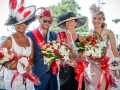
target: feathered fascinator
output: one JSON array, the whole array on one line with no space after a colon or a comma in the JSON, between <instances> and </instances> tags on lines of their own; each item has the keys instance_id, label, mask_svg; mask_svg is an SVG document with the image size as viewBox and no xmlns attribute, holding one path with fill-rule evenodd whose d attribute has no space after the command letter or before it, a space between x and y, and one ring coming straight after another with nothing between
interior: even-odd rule
<instances>
[{"instance_id":1,"label":"feathered fascinator","mask_svg":"<svg viewBox=\"0 0 120 90\"><path fill-rule=\"evenodd\" d=\"M89 8L91 14L94 15L99 14L97 13L101 12L100 7L97 7L96 4L92 4Z\"/></svg>"},{"instance_id":2,"label":"feathered fascinator","mask_svg":"<svg viewBox=\"0 0 120 90\"><path fill-rule=\"evenodd\" d=\"M31 21L29 22L33 21L29 19L31 19L35 16L36 6L32 5L27 7L24 7L24 0L10 0L9 2L9 6L10 14L8 19L5 23L6 26L14 25L18 24L28 21Z\"/></svg>"},{"instance_id":3,"label":"feathered fascinator","mask_svg":"<svg viewBox=\"0 0 120 90\"><path fill-rule=\"evenodd\" d=\"M36 12L36 16L48 16L52 17L52 14L49 9L44 7L41 7L37 9Z\"/></svg>"}]
</instances>

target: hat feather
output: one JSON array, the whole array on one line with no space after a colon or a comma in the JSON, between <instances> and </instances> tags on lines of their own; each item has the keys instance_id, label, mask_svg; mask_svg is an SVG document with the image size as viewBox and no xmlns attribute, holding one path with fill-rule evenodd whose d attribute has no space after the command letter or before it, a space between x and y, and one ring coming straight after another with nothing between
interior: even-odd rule
<instances>
[{"instance_id":1,"label":"hat feather","mask_svg":"<svg viewBox=\"0 0 120 90\"><path fill-rule=\"evenodd\" d=\"M15 17L15 15L18 10L18 9L22 7L24 3L24 0L10 0L9 3L9 9L11 13L12 16Z\"/></svg>"}]
</instances>

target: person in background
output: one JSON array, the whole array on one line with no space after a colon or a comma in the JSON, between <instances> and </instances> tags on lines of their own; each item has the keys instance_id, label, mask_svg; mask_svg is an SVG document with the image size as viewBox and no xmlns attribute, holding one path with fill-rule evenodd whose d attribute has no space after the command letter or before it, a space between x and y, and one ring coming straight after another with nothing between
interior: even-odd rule
<instances>
[{"instance_id":1,"label":"person in background","mask_svg":"<svg viewBox=\"0 0 120 90\"><path fill-rule=\"evenodd\" d=\"M77 17L75 13L73 12L69 12L65 13L59 16L58 21L58 25L57 25L60 29L65 31L66 37L65 39L68 40L64 42L68 42L68 43L71 47L72 43L78 42L81 42L83 39L82 35L78 34L77 34L75 30L79 29L86 25L88 21L88 18L85 16ZM74 69L77 65L77 63L76 59L72 57L73 59L70 60L65 63L68 64L70 68L70 70L68 74L69 74L69 78L68 79L65 83L60 86L60 90L78 90L78 82L75 78L76 74L74 70ZM61 41L62 41L63 38L61 38L59 32L58 33L58 40ZM85 90L85 84L83 81L82 86L82 90ZM71 48L74 49L76 48L76 44L74 47Z\"/></svg>"},{"instance_id":2,"label":"person in background","mask_svg":"<svg viewBox=\"0 0 120 90\"><path fill-rule=\"evenodd\" d=\"M120 45L119 43L117 48L118 52L120 56Z\"/></svg>"},{"instance_id":3,"label":"person in background","mask_svg":"<svg viewBox=\"0 0 120 90\"><path fill-rule=\"evenodd\" d=\"M58 88L57 75L55 74L53 74L52 69L51 67L50 69L47 73L46 70L47 70L47 66L48 65L44 64L44 60L43 55L41 52L41 48L43 44L47 43L49 41L56 40L57 38L57 33L49 29L53 21L53 17L51 12L48 8L44 7L41 7L37 9L36 13L36 17L39 22L39 27L31 31L26 33L26 35L30 37L33 41L34 45L34 66L32 70L33 73L37 76L38 76L39 79L41 83L39 86L35 85L34 84L34 89L37 90L57 90Z\"/></svg>"},{"instance_id":4,"label":"person in background","mask_svg":"<svg viewBox=\"0 0 120 90\"><path fill-rule=\"evenodd\" d=\"M15 73L17 70L18 58L20 55L25 56L29 58L29 62L30 62L28 66L26 67L26 71L29 72L32 70L34 59L33 60L34 52L33 43L31 39L25 35L25 32L29 24L35 20L35 18L36 6L32 5L27 7L24 7L23 4L25 2L21 1L20 5L19 3L13 3L15 2L10 0L9 3L10 14L8 19L5 23L6 26L13 26L13 28L16 32L7 37L1 45L1 47L5 47L9 50L11 51L14 50L17 55L14 56L13 61L13 62L6 63L4 66L5 67L4 72L4 78L5 86L5 90L33 90L34 85L32 81L30 81L27 77L26 80L26 85L22 83L23 81L22 77L24 76L22 75L18 73L18 74L14 80L12 85L12 89L10 85L12 77ZM17 7L14 7L15 6Z\"/></svg>"}]
</instances>

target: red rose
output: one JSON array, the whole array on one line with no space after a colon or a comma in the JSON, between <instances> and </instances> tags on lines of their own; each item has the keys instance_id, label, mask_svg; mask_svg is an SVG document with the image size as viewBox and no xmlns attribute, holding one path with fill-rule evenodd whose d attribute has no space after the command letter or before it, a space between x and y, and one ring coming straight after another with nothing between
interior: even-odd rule
<instances>
[{"instance_id":1,"label":"red rose","mask_svg":"<svg viewBox=\"0 0 120 90\"><path fill-rule=\"evenodd\" d=\"M48 45L46 45L46 48L50 48L50 46Z\"/></svg>"},{"instance_id":2,"label":"red rose","mask_svg":"<svg viewBox=\"0 0 120 90\"><path fill-rule=\"evenodd\" d=\"M93 40L90 44L90 45L95 46L96 42L94 41Z\"/></svg>"},{"instance_id":3,"label":"red rose","mask_svg":"<svg viewBox=\"0 0 120 90\"><path fill-rule=\"evenodd\" d=\"M0 53L0 58L3 58L4 56L4 55L1 51Z\"/></svg>"},{"instance_id":4,"label":"red rose","mask_svg":"<svg viewBox=\"0 0 120 90\"><path fill-rule=\"evenodd\" d=\"M80 42L84 45L87 43L84 41Z\"/></svg>"},{"instance_id":5,"label":"red rose","mask_svg":"<svg viewBox=\"0 0 120 90\"><path fill-rule=\"evenodd\" d=\"M54 48L54 53L57 54L59 54L59 51L55 49Z\"/></svg>"},{"instance_id":6,"label":"red rose","mask_svg":"<svg viewBox=\"0 0 120 90\"><path fill-rule=\"evenodd\" d=\"M92 40L96 40L94 41L98 40L97 36L96 36L92 38L94 39Z\"/></svg>"},{"instance_id":7,"label":"red rose","mask_svg":"<svg viewBox=\"0 0 120 90\"><path fill-rule=\"evenodd\" d=\"M92 36L89 36L85 39L89 41L92 39Z\"/></svg>"},{"instance_id":8,"label":"red rose","mask_svg":"<svg viewBox=\"0 0 120 90\"><path fill-rule=\"evenodd\" d=\"M53 46L52 42L51 44L50 42L50 46Z\"/></svg>"}]
</instances>

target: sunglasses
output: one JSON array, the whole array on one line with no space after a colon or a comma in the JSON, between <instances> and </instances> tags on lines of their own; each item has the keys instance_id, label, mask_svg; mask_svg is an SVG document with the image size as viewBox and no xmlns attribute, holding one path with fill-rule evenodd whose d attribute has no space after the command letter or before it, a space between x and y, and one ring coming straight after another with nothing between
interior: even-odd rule
<instances>
[{"instance_id":1,"label":"sunglasses","mask_svg":"<svg viewBox=\"0 0 120 90\"><path fill-rule=\"evenodd\" d=\"M43 23L47 23L47 21L49 25L50 24L53 22L50 20L43 19Z\"/></svg>"}]
</instances>

